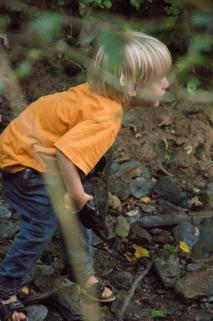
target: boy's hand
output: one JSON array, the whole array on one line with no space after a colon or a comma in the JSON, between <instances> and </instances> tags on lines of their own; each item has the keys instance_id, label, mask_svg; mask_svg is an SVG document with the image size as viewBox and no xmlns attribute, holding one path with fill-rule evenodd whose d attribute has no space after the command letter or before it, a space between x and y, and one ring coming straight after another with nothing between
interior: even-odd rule
<instances>
[{"instance_id":1,"label":"boy's hand","mask_svg":"<svg viewBox=\"0 0 213 321\"><path fill-rule=\"evenodd\" d=\"M74 205L74 208L77 212L81 210L86 204L89 201L93 199L93 196L86 193L82 193L84 194L77 196L79 197L71 198L67 192L64 196L65 208L69 209L73 207Z\"/></svg>"}]
</instances>

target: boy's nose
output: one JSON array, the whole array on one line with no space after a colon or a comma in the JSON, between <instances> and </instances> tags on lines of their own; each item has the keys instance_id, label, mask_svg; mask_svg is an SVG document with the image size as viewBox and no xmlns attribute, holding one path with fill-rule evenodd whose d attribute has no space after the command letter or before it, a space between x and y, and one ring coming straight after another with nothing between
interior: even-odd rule
<instances>
[{"instance_id":1,"label":"boy's nose","mask_svg":"<svg viewBox=\"0 0 213 321\"><path fill-rule=\"evenodd\" d=\"M163 78L163 88L166 89L170 86L168 85L170 85L168 80L166 79L168 78Z\"/></svg>"}]
</instances>

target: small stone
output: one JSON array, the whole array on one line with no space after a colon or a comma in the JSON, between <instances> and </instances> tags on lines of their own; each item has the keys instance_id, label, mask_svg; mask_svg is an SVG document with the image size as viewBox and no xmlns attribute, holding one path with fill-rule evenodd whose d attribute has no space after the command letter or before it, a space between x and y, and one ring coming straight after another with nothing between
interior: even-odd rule
<instances>
[{"instance_id":1,"label":"small stone","mask_svg":"<svg viewBox=\"0 0 213 321\"><path fill-rule=\"evenodd\" d=\"M49 310L47 317L45 321L63 321L63 319L61 315L56 311Z\"/></svg>"},{"instance_id":2,"label":"small stone","mask_svg":"<svg viewBox=\"0 0 213 321\"><path fill-rule=\"evenodd\" d=\"M162 244L166 244L173 243L174 239L169 231L157 228L153 229L149 232L154 236L152 237L153 241L154 242Z\"/></svg>"},{"instance_id":3,"label":"small stone","mask_svg":"<svg viewBox=\"0 0 213 321\"><path fill-rule=\"evenodd\" d=\"M182 222L185 222L190 220L190 218L187 214L183 214L173 215L166 214L164 215L156 215L144 216L139 219L139 224L144 227L147 228L161 227L172 226L176 225Z\"/></svg>"},{"instance_id":4,"label":"small stone","mask_svg":"<svg viewBox=\"0 0 213 321\"><path fill-rule=\"evenodd\" d=\"M179 224L173 229L173 233L177 242L181 241L186 243L189 247L191 249L192 249L194 245L198 242L199 238L199 232L198 228L194 226L191 222L183 222Z\"/></svg>"},{"instance_id":5,"label":"small stone","mask_svg":"<svg viewBox=\"0 0 213 321\"><path fill-rule=\"evenodd\" d=\"M131 193L134 197L139 198L149 195L154 183L153 182L142 177L139 177L135 179L130 183L130 187Z\"/></svg>"},{"instance_id":6,"label":"small stone","mask_svg":"<svg viewBox=\"0 0 213 321\"><path fill-rule=\"evenodd\" d=\"M152 243L152 238L150 234L143 228L136 223L135 223L130 226L129 237L129 239L140 245L148 244Z\"/></svg>"},{"instance_id":7,"label":"small stone","mask_svg":"<svg viewBox=\"0 0 213 321\"><path fill-rule=\"evenodd\" d=\"M26 309L27 316L29 321L42 321L46 319L48 312L48 308L43 305L29 305L31 306L27 306Z\"/></svg>"},{"instance_id":8,"label":"small stone","mask_svg":"<svg viewBox=\"0 0 213 321\"><path fill-rule=\"evenodd\" d=\"M154 235L152 239L154 243L163 244L169 244L174 242L174 238L171 235L167 234L168 235L164 234L165 235L158 234L160 235Z\"/></svg>"},{"instance_id":9,"label":"small stone","mask_svg":"<svg viewBox=\"0 0 213 321\"><path fill-rule=\"evenodd\" d=\"M124 271L121 271L114 273L112 276L113 283L116 285L114 286L120 290L127 290L131 287L133 280L133 276L128 272Z\"/></svg>"},{"instance_id":10,"label":"small stone","mask_svg":"<svg viewBox=\"0 0 213 321\"><path fill-rule=\"evenodd\" d=\"M119 197L122 201L126 200L130 195L131 192L130 191L129 184L124 181L125 180L119 179L114 184L110 186L110 192L115 195Z\"/></svg>"},{"instance_id":11,"label":"small stone","mask_svg":"<svg viewBox=\"0 0 213 321\"><path fill-rule=\"evenodd\" d=\"M127 219L126 218L122 216L118 216L117 219L117 224L115 228L115 232L117 236L122 237L128 237L129 232L130 228L130 225Z\"/></svg>"},{"instance_id":12,"label":"small stone","mask_svg":"<svg viewBox=\"0 0 213 321\"><path fill-rule=\"evenodd\" d=\"M213 319L213 314L209 312L202 312L200 313L195 317L195 321L212 321Z\"/></svg>"},{"instance_id":13,"label":"small stone","mask_svg":"<svg viewBox=\"0 0 213 321\"><path fill-rule=\"evenodd\" d=\"M189 301L198 299L206 296L210 296L213 295L213 286L212 288L213 280L213 270L209 269L205 269L207 270L201 270L192 272L188 274L184 277L179 279L176 284L175 286L175 290L177 294L181 296L185 301Z\"/></svg>"},{"instance_id":14,"label":"small stone","mask_svg":"<svg viewBox=\"0 0 213 321\"><path fill-rule=\"evenodd\" d=\"M171 254L167 259L165 258L156 258L154 262L154 267L156 272L160 278L165 287L173 287L175 284L180 275L180 265L179 260L177 256L173 254Z\"/></svg>"},{"instance_id":15,"label":"small stone","mask_svg":"<svg viewBox=\"0 0 213 321\"><path fill-rule=\"evenodd\" d=\"M153 187L152 192L159 197L160 197L173 204L180 207L187 208L188 206L187 197L186 193L181 190L181 189L174 181L170 176L166 176L157 181Z\"/></svg>"},{"instance_id":16,"label":"small stone","mask_svg":"<svg viewBox=\"0 0 213 321\"><path fill-rule=\"evenodd\" d=\"M204 269L204 264L198 263L189 263L191 264L187 264L186 268L188 272L191 272L200 270Z\"/></svg>"}]
</instances>

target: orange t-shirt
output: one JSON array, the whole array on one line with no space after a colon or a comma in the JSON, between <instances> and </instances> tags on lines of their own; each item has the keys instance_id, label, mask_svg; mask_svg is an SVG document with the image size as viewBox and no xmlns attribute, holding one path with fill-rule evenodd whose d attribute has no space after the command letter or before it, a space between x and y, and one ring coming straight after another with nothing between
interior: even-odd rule
<instances>
[{"instance_id":1,"label":"orange t-shirt","mask_svg":"<svg viewBox=\"0 0 213 321\"><path fill-rule=\"evenodd\" d=\"M54 163L57 148L80 169L87 175L95 166L100 159L111 146L115 139L120 128L123 114L121 104L115 100L93 93L90 89L88 84L82 84L66 91L42 97L31 104L15 119L9 125L0 136L0 168L5 169L10 172L16 172L28 167L33 168L40 172L51 170L49 164Z\"/></svg>"}]
</instances>

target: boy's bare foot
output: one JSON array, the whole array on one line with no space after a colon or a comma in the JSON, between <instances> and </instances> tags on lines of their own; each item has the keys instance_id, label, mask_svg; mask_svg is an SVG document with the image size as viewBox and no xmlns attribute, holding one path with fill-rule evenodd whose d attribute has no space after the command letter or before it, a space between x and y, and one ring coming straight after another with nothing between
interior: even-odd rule
<instances>
[{"instance_id":1,"label":"boy's bare foot","mask_svg":"<svg viewBox=\"0 0 213 321\"><path fill-rule=\"evenodd\" d=\"M27 320L27 319L26 315L22 312L15 311L12 315L8 320L9 321L23 321ZM17 301L17 297L15 296L11 296L10 298L6 300L2 300L2 305L9 304L9 303Z\"/></svg>"},{"instance_id":2,"label":"boy's bare foot","mask_svg":"<svg viewBox=\"0 0 213 321\"><path fill-rule=\"evenodd\" d=\"M91 278L90 276L86 283L86 288L88 288L92 285L98 283L99 281L95 276L91 276ZM110 298L113 294L113 293L110 288L106 287L105 287L102 293L102 298L107 299L105 298Z\"/></svg>"}]
</instances>

